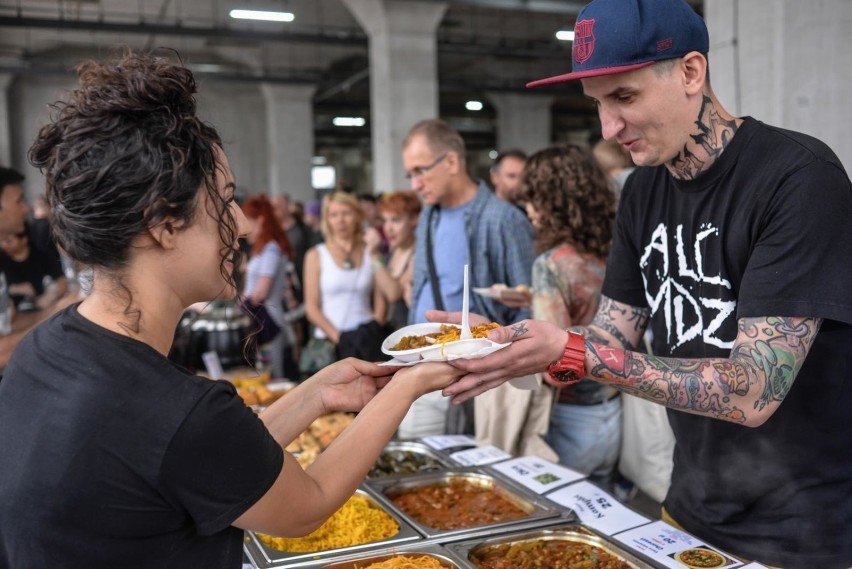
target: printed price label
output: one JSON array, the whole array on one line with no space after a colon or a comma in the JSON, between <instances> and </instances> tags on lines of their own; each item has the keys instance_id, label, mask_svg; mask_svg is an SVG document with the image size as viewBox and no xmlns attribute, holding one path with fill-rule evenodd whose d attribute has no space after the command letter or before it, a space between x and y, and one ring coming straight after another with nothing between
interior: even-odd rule
<instances>
[{"instance_id":1,"label":"printed price label","mask_svg":"<svg viewBox=\"0 0 852 569\"><path fill-rule=\"evenodd\" d=\"M439 435L437 436L431 436L422 438L421 441L425 444L436 450L444 450L450 448L466 446L475 446L476 444L474 438L468 435Z\"/></svg>"},{"instance_id":2,"label":"printed price label","mask_svg":"<svg viewBox=\"0 0 852 569\"><path fill-rule=\"evenodd\" d=\"M450 454L450 458L463 466L476 466L489 464L507 459L511 457L508 453L494 446L489 445L461 451Z\"/></svg>"},{"instance_id":3,"label":"printed price label","mask_svg":"<svg viewBox=\"0 0 852 569\"><path fill-rule=\"evenodd\" d=\"M611 495L589 482L582 481L547 495L548 499L574 511L583 523L606 535L610 535L649 523L650 519L626 507Z\"/></svg>"},{"instance_id":4,"label":"printed price label","mask_svg":"<svg viewBox=\"0 0 852 569\"><path fill-rule=\"evenodd\" d=\"M585 478L583 474L535 456L525 456L502 462L491 467L535 492L540 494Z\"/></svg>"},{"instance_id":5,"label":"printed price label","mask_svg":"<svg viewBox=\"0 0 852 569\"><path fill-rule=\"evenodd\" d=\"M695 566L697 559L706 566L721 569L740 566L741 562L707 545L697 538L675 528L662 521L658 521L650 524L620 533L613 537L628 547L652 558L655 562L672 569L684 569L684 566Z\"/></svg>"}]
</instances>

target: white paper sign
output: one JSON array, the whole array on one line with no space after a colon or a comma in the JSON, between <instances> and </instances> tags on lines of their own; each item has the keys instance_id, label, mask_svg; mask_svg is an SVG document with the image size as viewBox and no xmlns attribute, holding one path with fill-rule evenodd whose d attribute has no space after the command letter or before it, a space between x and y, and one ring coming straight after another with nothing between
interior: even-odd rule
<instances>
[{"instance_id":1,"label":"white paper sign","mask_svg":"<svg viewBox=\"0 0 852 569\"><path fill-rule=\"evenodd\" d=\"M626 507L608 493L587 481L582 481L547 495L548 499L573 510L584 524L608 536L649 523L650 519Z\"/></svg>"},{"instance_id":2,"label":"white paper sign","mask_svg":"<svg viewBox=\"0 0 852 569\"><path fill-rule=\"evenodd\" d=\"M735 560L729 556L707 545L697 538L675 528L661 521L653 523L630 530L614 536L619 541L629 548L639 552L651 558L656 562L672 569L683 569L686 561L685 556L693 555L716 556L722 560L715 567L722 569L741 566L741 562ZM678 559L684 558L683 562Z\"/></svg>"},{"instance_id":3,"label":"white paper sign","mask_svg":"<svg viewBox=\"0 0 852 569\"><path fill-rule=\"evenodd\" d=\"M421 439L423 443L436 450L444 450L448 448L467 446L475 446L476 444L474 438L468 435L439 435L437 436L433 436L425 437Z\"/></svg>"},{"instance_id":4,"label":"white paper sign","mask_svg":"<svg viewBox=\"0 0 852 569\"><path fill-rule=\"evenodd\" d=\"M511 455L500 449L490 445L479 447L460 451L450 454L450 458L454 460L463 466L476 466L489 464L511 458Z\"/></svg>"},{"instance_id":5,"label":"white paper sign","mask_svg":"<svg viewBox=\"0 0 852 569\"><path fill-rule=\"evenodd\" d=\"M202 354L202 359L209 376L214 379L219 379L224 377L224 371L217 352L213 351L209 351Z\"/></svg>"},{"instance_id":6,"label":"white paper sign","mask_svg":"<svg viewBox=\"0 0 852 569\"><path fill-rule=\"evenodd\" d=\"M585 478L585 475L536 456L525 456L499 463L491 467L533 491L540 494Z\"/></svg>"}]
</instances>

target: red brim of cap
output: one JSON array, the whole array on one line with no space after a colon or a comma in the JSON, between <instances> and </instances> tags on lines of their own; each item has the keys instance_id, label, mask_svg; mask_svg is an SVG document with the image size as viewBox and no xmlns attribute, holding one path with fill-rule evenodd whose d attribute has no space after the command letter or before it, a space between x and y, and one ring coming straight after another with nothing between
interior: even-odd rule
<instances>
[{"instance_id":1,"label":"red brim of cap","mask_svg":"<svg viewBox=\"0 0 852 569\"><path fill-rule=\"evenodd\" d=\"M526 88L531 88L560 83L587 78L615 74L622 73L646 67L654 64L657 61L650 61L623 66L599 68L565 74L542 79L530 82L526 84Z\"/></svg>"}]
</instances>

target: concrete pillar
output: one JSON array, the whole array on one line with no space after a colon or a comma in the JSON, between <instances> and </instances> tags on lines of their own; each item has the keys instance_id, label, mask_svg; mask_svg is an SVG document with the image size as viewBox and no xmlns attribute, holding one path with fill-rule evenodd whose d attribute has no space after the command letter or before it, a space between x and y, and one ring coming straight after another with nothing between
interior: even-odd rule
<instances>
[{"instance_id":1,"label":"concrete pillar","mask_svg":"<svg viewBox=\"0 0 852 569\"><path fill-rule=\"evenodd\" d=\"M552 97L514 93L508 93L488 92L487 97L497 110L497 151L513 148L519 148L530 154L550 145L552 140L551 131L551 111Z\"/></svg>"},{"instance_id":2,"label":"concrete pillar","mask_svg":"<svg viewBox=\"0 0 852 569\"><path fill-rule=\"evenodd\" d=\"M314 153L314 116L312 98L316 86L271 84L265 82L260 88L266 105L269 169L269 194L286 193L295 201L309 202L315 196L311 185L311 163Z\"/></svg>"},{"instance_id":3,"label":"concrete pillar","mask_svg":"<svg viewBox=\"0 0 852 569\"><path fill-rule=\"evenodd\" d=\"M807 2L790 0L704 0L704 12L710 34L710 61L711 83L723 106L736 116L750 115L769 124L810 134L827 143L837 154L847 170L852 169L852 140L848 135L848 125L852 123L852 77L844 72L852 55L852 37L847 30L852 17L852 3L847 0L814 0Z\"/></svg>"},{"instance_id":4,"label":"concrete pillar","mask_svg":"<svg viewBox=\"0 0 852 569\"><path fill-rule=\"evenodd\" d=\"M420 120L438 117L437 53L435 31L447 7L445 3L421 1L357 0L343 0L344 4L369 35L371 102L371 129L374 172L372 192L378 193L408 187L401 161L401 144L410 127Z\"/></svg>"},{"instance_id":5,"label":"concrete pillar","mask_svg":"<svg viewBox=\"0 0 852 569\"><path fill-rule=\"evenodd\" d=\"M12 81L16 75L9 73L0 73L0 165L7 166L11 166L11 121L8 91Z\"/></svg>"}]
</instances>

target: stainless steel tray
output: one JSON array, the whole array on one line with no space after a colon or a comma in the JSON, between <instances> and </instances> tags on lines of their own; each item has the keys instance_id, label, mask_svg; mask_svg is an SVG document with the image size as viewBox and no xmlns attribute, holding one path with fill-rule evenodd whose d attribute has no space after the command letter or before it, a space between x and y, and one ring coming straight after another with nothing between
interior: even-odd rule
<instances>
[{"instance_id":1,"label":"stainless steel tray","mask_svg":"<svg viewBox=\"0 0 852 569\"><path fill-rule=\"evenodd\" d=\"M417 472L405 473L404 472L377 476L370 476L368 473L368 479L386 478L393 476L406 476L450 468L454 463L445 455L439 453L424 443L413 441L391 441L385 447L382 452L382 456L398 453L410 453L437 463L438 467Z\"/></svg>"},{"instance_id":2,"label":"stainless steel tray","mask_svg":"<svg viewBox=\"0 0 852 569\"><path fill-rule=\"evenodd\" d=\"M358 545L315 552L302 552L294 553L282 551L269 547L260 540L255 533L250 531L246 532L244 542L244 550L252 565L258 569L289 567L304 567L313 566L319 561L323 560L327 563L329 558L352 553L380 549L419 540L423 537L404 519L395 511L363 489L359 489L354 494L365 497L377 506L381 508L399 524L400 530L396 535L387 539Z\"/></svg>"},{"instance_id":3,"label":"stainless steel tray","mask_svg":"<svg viewBox=\"0 0 852 569\"><path fill-rule=\"evenodd\" d=\"M624 562L632 569L654 569L656 566L644 561L621 547L578 524L569 524L528 531L506 534L494 538L466 540L448 544L445 547L459 558L474 567L477 566L470 557L479 550L492 546L546 540L558 540L563 539L599 547Z\"/></svg>"},{"instance_id":4,"label":"stainless steel tray","mask_svg":"<svg viewBox=\"0 0 852 569\"><path fill-rule=\"evenodd\" d=\"M325 569L366 569L370 564L385 561L396 556L427 556L436 560L446 569L474 569L473 565L459 558L442 546L437 544L415 544L395 548L391 551L374 552L347 556L332 563L319 566Z\"/></svg>"},{"instance_id":5,"label":"stainless steel tray","mask_svg":"<svg viewBox=\"0 0 852 569\"><path fill-rule=\"evenodd\" d=\"M390 479L378 479L368 480L364 486L430 540L440 542L458 539L462 534L466 537L484 534L491 535L508 531L520 525L527 527L544 524L560 515L561 510L557 505L517 484L507 480L501 480L492 475L483 473L474 467L470 467ZM393 496L422 487L447 485L455 479L460 479L475 485L491 489L507 499L516 506L528 513L525 517L517 519L463 528L445 530L430 527L414 519L393 503Z\"/></svg>"}]
</instances>

